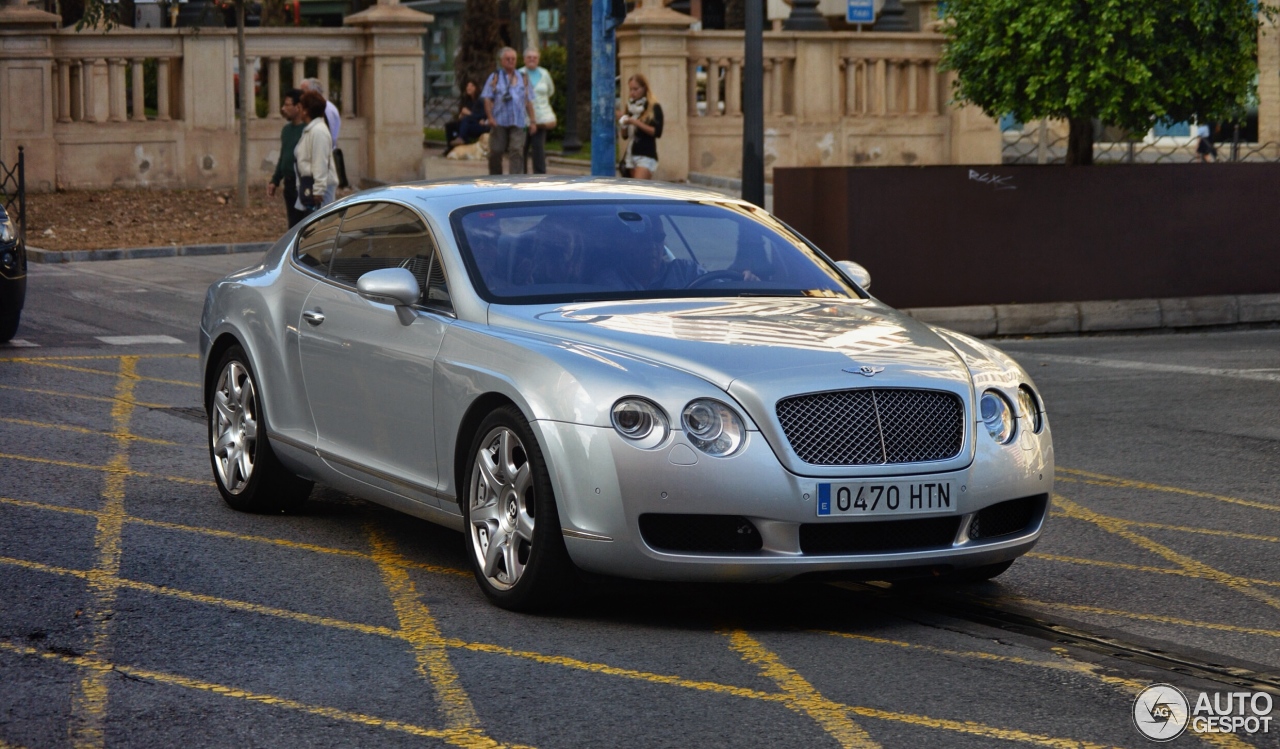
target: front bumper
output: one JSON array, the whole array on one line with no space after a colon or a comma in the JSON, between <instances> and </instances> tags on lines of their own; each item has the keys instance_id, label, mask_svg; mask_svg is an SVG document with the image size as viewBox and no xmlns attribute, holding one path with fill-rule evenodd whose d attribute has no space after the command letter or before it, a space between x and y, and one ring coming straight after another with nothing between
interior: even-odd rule
<instances>
[{"instance_id":1,"label":"front bumper","mask_svg":"<svg viewBox=\"0 0 1280 749\"><path fill-rule=\"evenodd\" d=\"M752 432L744 449L729 459L710 458L691 447L678 431L660 449L640 450L626 442L611 429L537 420L534 424L547 456L568 551L575 564L587 571L641 579L699 581L777 581L811 573L855 573L861 576L922 574L992 564L1015 558L1031 550L1042 530L1054 472L1052 442L1047 423L1040 434L1025 434L1009 445L998 445L980 433L973 463L962 469L938 474L917 470L892 477L892 481L950 481L961 488L945 511L897 517L818 517L816 505L818 478L797 475L784 468L759 432ZM678 515L716 516L746 519L759 535L756 549L744 551L670 551L645 540L640 518ZM956 529L942 539L898 549L882 541L852 553L815 550L821 546L803 540L815 531L840 533L847 529L819 527L831 524L899 522L903 520ZM1019 531L988 538L971 538L968 531L978 512L1002 502L1022 499L1038 508ZM859 537L877 536L883 527L854 529ZM846 480L867 479L851 468ZM645 526L652 542L652 523Z\"/></svg>"}]
</instances>

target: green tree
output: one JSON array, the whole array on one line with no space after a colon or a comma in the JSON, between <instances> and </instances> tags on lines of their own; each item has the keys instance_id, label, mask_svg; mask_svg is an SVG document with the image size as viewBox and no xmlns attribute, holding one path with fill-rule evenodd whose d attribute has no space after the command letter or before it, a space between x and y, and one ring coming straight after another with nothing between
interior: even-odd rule
<instances>
[{"instance_id":1,"label":"green tree","mask_svg":"<svg viewBox=\"0 0 1280 749\"><path fill-rule=\"evenodd\" d=\"M1252 0L951 0L946 6L944 66L957 72L955 91L957 101L974 104L993 117L1011 113L1023 122L1043 118L1065 119L1070 123L1067 164L1092 164L1094 119L1143 133L1156 121L1240 121L1256 83L1258 12Z\"/></svg>"}]
</instances>

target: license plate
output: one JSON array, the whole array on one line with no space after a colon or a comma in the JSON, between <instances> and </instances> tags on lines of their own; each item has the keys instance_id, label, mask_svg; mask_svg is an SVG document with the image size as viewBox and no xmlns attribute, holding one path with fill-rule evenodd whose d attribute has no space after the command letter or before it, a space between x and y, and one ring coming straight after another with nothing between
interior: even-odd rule
<instances>
[{"instance_id":1,"label":"license plate","mask_svg":"<svg viewBox=\"0 0 1280 749\"><path fill-rule=\"evenodd\" d=\"M899 515L954 510L956 498L953 481L934 481L930 482L895 482L819 483L817 489L817 515L824 516Z\"/></svg>"}]
</instances>

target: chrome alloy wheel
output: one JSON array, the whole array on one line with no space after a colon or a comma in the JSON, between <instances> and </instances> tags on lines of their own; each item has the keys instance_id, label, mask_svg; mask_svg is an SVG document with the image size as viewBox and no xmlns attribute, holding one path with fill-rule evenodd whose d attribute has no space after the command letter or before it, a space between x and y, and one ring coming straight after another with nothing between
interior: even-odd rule
<instances>
[{"instance_id":1,"label":"chrome alloy wheel","mask_svg":"<svg viewBox=\"0 0 1280 749\"><path fill-rule=\"evenodd\" d=\"M241 362L233 360L227 363L220 376L213 396L210 433L215 469L224 488L231 494L240 494L253 475L258 433L256 392L249 372Z\"/></svg>"},{"instance_id":2,"label":"chrome alloy wheel","mask_svg":"<svg viewBox=\"0 0 1280 749\"><path fill-rule=\"evenodd\" d=\"M488 582L499 590L508 590L518 583L526 568L532 549L535 519L535 501L532 471L525 448L517 434L507 427L497 427L489 432L481 442L474 461L469 492L469 518L471 545L479 566Z\"/></svg>"}]
</instances>

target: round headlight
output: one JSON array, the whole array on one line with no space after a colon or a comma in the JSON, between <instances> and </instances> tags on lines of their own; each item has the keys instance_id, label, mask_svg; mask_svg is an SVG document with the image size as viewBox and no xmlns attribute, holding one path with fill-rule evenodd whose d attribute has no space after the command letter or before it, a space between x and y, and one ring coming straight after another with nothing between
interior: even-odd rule
<instances>
[{"instance_id":1,"label":"round headlight","mask_svg":"<svg viewBox=\"0 0 1280 749\"><path fill-rule=\"evenodd\" d=\"M1026 419L1026 427L1033 433L1039 433L1043 425L1043 416L1036 396L1029 386L1024 384L1019 387L1017 394L1018 405L1022 416Z\"/></svg>"},{"instance_id":2,"label":"round headlight","mask_svg":"<svg viewBox=\"0 0 1280 749\"><path fill-rule=\"evenodd\" d=\"M733 409L721 402L709 399L700 399L691 402L683 409L682 422L688 439L695 447L711 456L722 457L730 455L737 451L744 441L745 435L745 428L742 420Z\"/></svg>"},{"instance_id":3,"label":"round headlight","mask_svg":"<svg viewBox=\"0 0 1280 749\"><path fill-rule=\"evenodd\" d=\"M1000 444L1006 444L1013 438L1015 426L1015 418L1013 410L1005 396L994 390L987 390L982 395L980 401L980 416L990 436Z\"/></svg>"},{"instance_id":4,"label":"round headlight","mask_svg":"<svg viewBox=\"0 0 1280 749\"><path fill-rule=\"evenodd\" d=\"M5 221L7 222L0 222L0 243L9 243L15 240L16 236L12 228L12 223Z\"/></svg>"},{"instance_id":5,"label":"round headlight","mask_svg":"<svg viewBox=\"0 0 1280 749\"><path fill-rule=\"evenodd\" d=\"M611 413L611 421L616 431L623 437L635 443L637 447L651 448L663 443L669 430L667 416L658 406L644 399L629 397L621 399L614 404Z\"/></svg>"}]
</instances>

